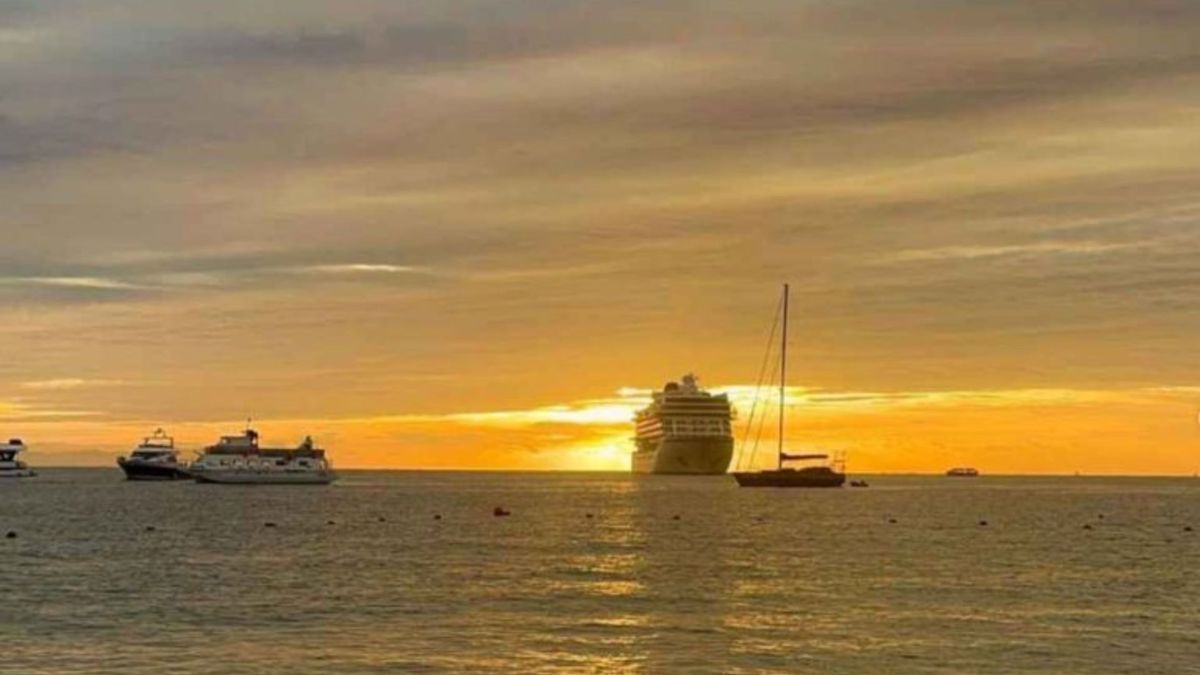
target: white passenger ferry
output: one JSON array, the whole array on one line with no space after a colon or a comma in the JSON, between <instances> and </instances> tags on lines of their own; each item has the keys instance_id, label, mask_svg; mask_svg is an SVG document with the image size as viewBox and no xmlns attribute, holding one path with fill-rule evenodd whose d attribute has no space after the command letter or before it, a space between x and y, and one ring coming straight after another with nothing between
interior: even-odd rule
<instances>
[{"instance_id":1,"label":"white passenger ferry","mask_svg":"<svg viewBox=\"0 0 1200 675\"><path fill-rule=\"evenodd\" d=\"M20 453L26 450L25 444L18 438L12 438L6 443L0 444L0 478L22 478L35 476L36 472L31 469L22 461L16 458Z\"/></svg>"},{"instance_id":2,"label":"white passenger ferry","mask_svg":"<svg viewBox=\"0 0 1200 675\"><path fill-rule=\"evenodd\" d=\"M255 430L247 428L242 434L234 436L222 436L218 443L206 448L197 460L189 465L187 473L198 482L237 484L329 484L338 478L323 450L315 447L310 436L295 448L264 448L259 446L259 435Z\"/></svg>"}]
</instances>

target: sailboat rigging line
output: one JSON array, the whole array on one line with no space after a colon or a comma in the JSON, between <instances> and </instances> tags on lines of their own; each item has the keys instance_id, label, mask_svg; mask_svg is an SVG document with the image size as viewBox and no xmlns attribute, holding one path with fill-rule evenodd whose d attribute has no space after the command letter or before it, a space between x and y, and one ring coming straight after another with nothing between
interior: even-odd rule
<instances>
[{"instance_id":1,"label":"sailboat rigging line","mask_svg":"<svg viewBox=\"0 0 1200 675\"><path fill-rule=\"evenodd\" d=\"M769 398L764 404L765 408L759 417L757 434L751 452L751 460L755 459L766 425L770 403ZM770 376L773 380L779 372L779 363L777 362L772 370ZM747 468L752 468L753 464Z\"/></svg>"},{"instance_id":2,"label":"sailboat rigging line","mask_svg":"<svg viewBox=\"0 0 1200 675\"><path fill-rule=\"evenodd\" d=\"M746 430L742 437L742 452L738 453L738 468L742 468L746 458L745 448L750 439L750 435L754 433L754 422L762 389L764 378L767 374L767 369L775 342L775 334L779 329L779 320L784 310L784 300L780 299L779 304L775 306L775 320L770 327L770 333L767 337L767 346L762 355L762 365L758 366L758 380L755 384L754 399L750 405L750 416L746 421ZM758 442L762 437L762 423L760 419L760 426L754 446L751 450L750 455L751 465L758 450ZM766 419L766 411L763 410L762 419ZM774 372L772 372L772 380L774 380Z\"/></svg>"},{"instance_id":3,"label":"sailboat rigging line","mask_svg":"<svg viewBox=\"0 0 1200 675\"><path fill-rule=\"evenodd\" d=\"M737 467L738 469L742 468L745 458L745 447L750 435L753 431L753 425L759 401L761 390L774 343L774 339L778 328L782 309L782 298L778 304L760 368L751 409L741 443L742 449L739 453Z\"/></svg>"}]
</instances>

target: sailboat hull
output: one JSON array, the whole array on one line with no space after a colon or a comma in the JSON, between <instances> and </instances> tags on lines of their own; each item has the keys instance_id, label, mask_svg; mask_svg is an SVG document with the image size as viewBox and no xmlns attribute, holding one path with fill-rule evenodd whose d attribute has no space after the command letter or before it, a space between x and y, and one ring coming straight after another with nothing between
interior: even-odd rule
<instances>
[{"instance_id":1,"label":"sailboat hull","mask_svg":"<svg viewBox=\"0 0 1200 675\"><path fill-rule=\"evenodd\" d=\"M812 467L801 469L785 469L756 472L737 472L733 474L739 485L743 487L811 488L835 488L844 485L846 478L845 474L834 471L827 467Z\"/></svg>"}]
</instances>

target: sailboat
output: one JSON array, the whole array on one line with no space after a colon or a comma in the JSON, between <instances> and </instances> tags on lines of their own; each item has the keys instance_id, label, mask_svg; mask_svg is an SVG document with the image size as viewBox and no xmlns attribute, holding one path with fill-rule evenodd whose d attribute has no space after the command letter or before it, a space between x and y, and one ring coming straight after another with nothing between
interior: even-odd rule
<instances>
[{"instance_id":1,"label":"sailboat","mask_svg":"<svg viewBox=\"0 0 1200 675\"><path fill-rule=\"evenodd\" d=\"M830 457L826 454L790 454L784 451L785 431L785 411L789 293L789 284L783 286L782 311L782 337L780 363L778 440L776 468L762 471L738 471L733 474L740 487L798 487L807 488L840 487L845 483L846 477L843 471L837 470L829 464ZM787 466L788 462L822 462L814 465L797 467Z\"/></svg>"}]
</instances>

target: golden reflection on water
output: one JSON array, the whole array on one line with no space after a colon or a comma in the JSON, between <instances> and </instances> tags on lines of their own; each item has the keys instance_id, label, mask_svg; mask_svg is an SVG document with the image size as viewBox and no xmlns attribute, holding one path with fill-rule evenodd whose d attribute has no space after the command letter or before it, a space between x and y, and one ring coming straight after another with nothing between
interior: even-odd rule
<instances>
[{"instance_id":1,"label":"golden reflection on water","mask_svg":"<svg viewBox=\"0 0 1200 675\"><path fill-rule=\"evenodd\" d=\"M643 615L625 615L599 619L595 621L595 625L610 627L643 627L648 625L647 618Z\"/></svg>"},{"instance_id":2,"label":"golden reflection on water","mask_svg":"<svg viewBox=\"0 0 1200 675\"><path fill-rule=\"evenodd\" d=\"M532 651L529 656L546 665L545 672L579 672L636 675L646 672L648 641L653 635L653 618L650 611L630 608L647 606L647 587L642 575L648 535L634 510L627 505L638 487L626 479L607 485L609 493L601 507L568 535L577 542L577 548L564 555L551 571L552 576L547 582L551 594L576 598L585 611L564 631L571 637L541 636L548 644L545 648Z\"/></svg>"},{"instance_id":3,"label":"golden reflection on water","mask_svg":"<svg viewBox=\"0 0 1200 675\"><path fill-rule=\"evenodd\" d=\"M33 583L11 585L9 650L4 664L16 672L114 671L171 657L172 671L209 675L222 672L684 673L895 672L897 665L938 672L980 672L979 663L1003 664L1013 671L1079 672L1070 665L1107 664L1114 671L1182 672L1196 626L1190 570L1200 543L1181 529L1186 522L1200 523L1195 488L1168 482L1085 481L1075 494L1044 489L1028 479L987 479L966 487L936 479L887 479L907 488L808 494L748 494L723 481L554 476L424 475L377 476L318 492L209 490L191 486L133 486L99 473L37 483L9 496L24 502L9 515L21 537L6 544ZM154 645L127 632L133 620L165 629ZM1078 526L1099 512L1110 516L1092 531ZM512 508L512 518L496 519L490 512L497 503ZM1135 654L1122 647L1133 636L1148 648ZM976 514L989 516L990 528L978 528ZM176 636L206 635L203 644ZM1045 522L1049 511L1066 525Z\"/></svg>"},{"instance_id":4,"label":"golden reflection on water","mask_svg":"<svg viewBox=\"0 0 1200 675\"><path fill-rule=\"evenodd\" d=\"M566 573L580 578L559 580L558 584L561 589L576 591L586 595L628 597L643 594L644 584L632 577L637 573L640 562L638 554L630 553L609 553L607 554L588 554L570 557L566 563Z\"/></svg>"}]
</instances>

